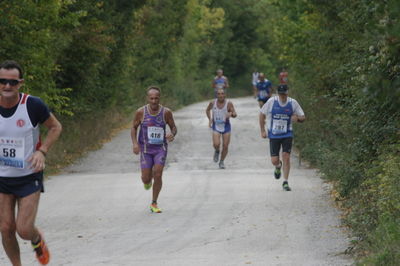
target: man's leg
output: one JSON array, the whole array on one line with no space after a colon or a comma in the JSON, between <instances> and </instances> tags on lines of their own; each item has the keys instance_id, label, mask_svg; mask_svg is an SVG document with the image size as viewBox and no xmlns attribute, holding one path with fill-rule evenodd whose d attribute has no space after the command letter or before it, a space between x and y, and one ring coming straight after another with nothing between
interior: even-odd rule
<instances>
[{"instance_id":1,"label":"man's leg","mask_svg":"<svg viewBox=\"0 0 400 266\"><path fill-rule=\"evenodd\" d=\"M290 169L290 156L292 145L293 138L286 138L282 140L282 148L283 152L282 153L283 162L284 180L283 185L283 189L287 191L291 191L291 189L288 184L288 180Z\"/></svg>"},{"instance_id":2,"label":"man's leg","mask_svg":"<svg viewBox=\"0 0 400 266\"><path fill-rule=\"evenodd\" d=\"M281 167L280 160L279 161L279 156L271 156L271 160L272 164L276 167Z\"/></svg>"},{"instance_id":3,"label":"man's leg","mask_svg":"<svg viewBox=\"0 0 400 266\"><path fill-rule=\"evenodd\" d=\"M219 164L219 168L221 169L225 169L224 160L226 157L228 152L228 148L230 140L230 132L224 134L222 134L222 138L223 142L222 143L223 147L222 149L221 158Z\"/></svg>"},{"instance_id":4,"label":"man's leg","mask_svg":"<svg viewBox=\"0 0 400 266\"><path fill-rule=\"evenodd\" d=\"M282 141L282 154L283 164L284 178L287 182L289 174L290 170L290 155L292 147L293 138L284 138Z\"/></svg>"},{"instance_id":5,"label":"man's leg","mask_svg":"<svg viewBox=\"0 0 400 266\"><path fill-rule=\"evenodd\" d=\"M160 192L162 188L162 178L163 170L165 163L167 155L167 150L163 148L162 148L155 153L154 158L154 164L152 173L154 182L153 187L153 195L151 209L152 212L159 213L162 211L158 207L157 202L159 195Z\"/></svg>"},{"instance_id":6,"label":"man's leg","mask_svg":"<svg viewBox=\"0 0 400 266\"><path fill-rule=\"evenodd\" d=\"M279 157L281 144L281 139L270 139L270 147L271 163L275 166L274 177L277 179L279 179L281 175L281 169L282 165Z\"/></svg>"},{"instance_id":7,"label":"man's leg","mask_svg":"<svg viewBox=\"0 0 400 266\"><path fill-rule=\"evenodd\" d=\"M212 135L213 145L215 151L214 154L214 159L213 157L214 162L218 162L219 158L220 150L220 137L222 135L218 132L213 131Z\"/></svg>"},{"instance_id":8,"label":"man's leg","mask_svg":"<svg viewBox=\"0 0 400 266\"><path fill-rule=\"evenodd\" d=\"M281 163L279 157L281 144L281 140L279 139L271 139L270 137L270 147L271 163L276 167L281 167Z\"/></svg>"},{"instance_id":9,"label":"man's leg","mask_svg":"<svg viewBox=\"0 0 400 266\"><path fill-rule=\"evenodd\" d=\"M18 210L16 222L17 232L21 238L26 240L30 240L36 254L36 257L40 263L40 264L45 265L49 262L50 258L50 254L48 250L47 246L44 240L35 226L35 222L37 214L41 191L37 191L27 196L17 199L18 206Z\"/></svg>"},{"instance_id":10,"label":"man's leg","mask_svg":"<svg viewBox=\"0 0 400 266\"><path fill-rule=\"evenodd\" d=\"M164 165L156 164L155 164L153 168L153 177L154 181L153 188L153 203L157 203L158 197L160 192L162 188L162 177Z\"/></svg>"},{"instance_id":11,"label":"man's leg","mask_svg":"<svg viewBox=\"0 0 400 266\"><path fill-rule=\"evenodd\" d=\"M152 181L152 169L150 168L142 168L141 171L141 178L143 183L146 184L150 184Z\"/></svg>"},{"instance_id":12,"label":"man's leg","mask_svg":"<svg viewBox=\"0 0 400 266\"><path fill-rule=\"evenodd\" d=\"M283 164L284 180L287 181L289 176L290 168L290 153L284 152L282 154Z\"/></svg>"},{"instance_id":13,"label":"man's leg","mask_svg":"<svg viewBox=\"0 0 400 266\"><path fill-rule=\"evenodd\" d=\"M2 239L2 243L5 251L11 262L13 266L21 266L20 253L18 242L16 238L16 229L15 214L16 198L14 195L8 194L0 193L0 228Z\"/></svg>"},{"instance_id":14,"label":"man's leg","mask_svg":"<svg viewBox=\"0 0 400 266\"><path fill-rule=\"evenodd\" d=\"M223 146L221 156L221 161L225 161L224 160L226 157L228 152L228 148L229 146L231 133L230 132L228 133L222 134L222 144Z\"/></svg>"},{"instance_id":15,"label":"man's leg","mask_svg":"<svg viewBox=\"0 0 400 266\"><path fill-rule=\"evenodd\" d=\"M18 202L18 209L17 218L16 222L17 232L20 237L25 240L29 240L33 242L37 242L40 238L38 230L34 226L37 213L39 203L40 195L40 191L36 192L31 194L25 197L19 198L17 202Z\"/></svg>"},{"instance_id":16,"label":"man's leg","mask_svg":"<svg viewBox=\"0 0 400 266\"><path fill-rule=\"evenodd\" d=\"M150 189L152 184L152 170L153 164L154 164L152 155L141 152L140 154L141 174L141 178L143 183L146 190Z\"/></svg>"}]
</instances>

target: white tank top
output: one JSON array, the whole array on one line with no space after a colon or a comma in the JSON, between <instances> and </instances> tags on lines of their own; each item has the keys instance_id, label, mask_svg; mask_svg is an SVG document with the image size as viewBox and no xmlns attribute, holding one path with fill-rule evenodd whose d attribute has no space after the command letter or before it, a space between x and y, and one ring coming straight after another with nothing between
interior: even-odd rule
<instances>
[{"instance_id":1,"label":"white tank top","mask_svg":"<svg viewBox=\"0 0 400 266\"><path fill-rule=\"evenodd\" d=\"M23 93L21 99L15 112L11 117L6 118L0 115L0 177L20 177L34 173L33 169L30 168L30 163L27 162L28 159L38 147L40 144L39 140L40 133L39 128L39 124L34 128L29 117L26 104L29 95Z\"/></svg>"},{"instance_id":2,"label":"white tank top","mask_svg":"<svg viewBox=\"0 0 400 266\"><path fill-rule=\"evenodd\" d=\"M226 129L225 128L226 119L228 111L227 105L228 107L228 100L225 100L225 106L224 104L223 108L219 109L217 105L217 99L214 100L213 109L213 121L215 125L215 127L218 131L222 132Z\"/></svg>"}]
</instances>

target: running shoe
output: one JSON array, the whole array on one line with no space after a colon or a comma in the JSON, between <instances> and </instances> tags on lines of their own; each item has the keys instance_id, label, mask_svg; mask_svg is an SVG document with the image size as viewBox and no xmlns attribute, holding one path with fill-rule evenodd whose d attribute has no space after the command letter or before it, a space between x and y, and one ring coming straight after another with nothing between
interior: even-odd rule
<instances>
[{"instance_id":1,"label":"running shoe","mask_svg":"<svg viewBox=\"0 0 400 266\"><path fill-rule=\"evenodd\" d=\"M275 169L274 173L275 179L280 179L281 175L282 160L281 162L280 160L280 167L275 167Z\"/></svg>"},{"instance_id":2,"label":"running shoe","mask_svg":"<svg viewBox=\"0 0 400 266\"><path fill-rule=\"evenodd\" d=\"M149 190L152 186L152 182L151 182L147 184L144 184L144 188L145 190Z\"/></svg>"},{"instance_id":3,"label":"running shoe","mask_svg":"<svg viewBox=\"0 0 400 266\"><path fill-rule=\"evenodd\" d=\"M287 191L291 191L291 188L289 186L287 181L284 181L282 185L283 189L283 190Z\"/></svg>"},{"instance_id":4,"label":"running shoe","mask_svg":"<svg viewBox=\"0 0 400 266\"><path fill-rule=\"evenodd\" d=\"M40 239L39 243L35 244L32 244L35 254L36 252L36 257L40 264L43 265L47 265L49 262L50 258L50 254L46 244L43 238L42 234L38 233L40 234Z\"/></svg>"},{"instance_id":5,"label":"running shoe","mask_svg":"<svg viewBox=\"0 0 400 266\"><path fill-rule=\"evenodd\" d=\"M219 151L215 150L214 156L213 160L215 161L213 162L218 162L219 158Z\"/></svg>"},{"instance_id":6,"label":"running shoe","mask_svg":"<svg viewBox=\"0 0 400 266\"><path fill-rule=\"evenodd\" d=\"M219 164L219 168L221 169L225 169L224 161L220 161Z\"/></svg>"},{"instance_id":7,"label":"running shoe","mask_svg":"<svg viewBox=\"0 0 400 266\"><path fill-rule=\"evenodd\" d=\"M151 212L156 213L160 213L162 212L160 208L158 208L157 204L153 203L150 205L150 208Z\"/></svg>"}]
</instances>

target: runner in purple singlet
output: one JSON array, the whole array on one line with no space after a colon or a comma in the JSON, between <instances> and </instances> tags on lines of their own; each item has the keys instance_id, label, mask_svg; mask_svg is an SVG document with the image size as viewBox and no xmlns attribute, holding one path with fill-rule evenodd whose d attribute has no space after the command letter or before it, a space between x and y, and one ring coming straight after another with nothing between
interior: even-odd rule
<instances>
[{"instance_id":1,"label":"runner in purple singlet","mask_svg":"<svg viewBox=\"0 0 400 266\"><path fill-rule=\"evenodd\" d=\"M142 175L142 180L144 184L144 189L149 190L153 185L153 194L152 203L150 206L150 211L157 213L161 213L161 209L158 208L157 203L158 198L162 185L162 175L167 155L167 142L173 141L177 131L171 110L159 104L160 100L160 88L152 86L147 89L147 100L148 104L140 108L136 111L131 132L131 137L133 145L133 150L134 154L140 154L140 160ZM166 133L166 125L168 125L170 129L170 133ZM138 135L137 130L140 125L139 137Z\"/></svg>"}]
</instances>

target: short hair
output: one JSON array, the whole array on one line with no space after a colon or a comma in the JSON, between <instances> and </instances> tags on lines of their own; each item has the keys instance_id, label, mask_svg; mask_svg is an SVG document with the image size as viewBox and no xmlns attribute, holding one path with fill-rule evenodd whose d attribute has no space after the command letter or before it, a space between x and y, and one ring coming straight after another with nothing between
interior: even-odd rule
<instances>
[{"instance_id":1,"label":"short hair","mask_svg":"<svg viewBox=\"0 0 400 266\"><path fill-rule=\"evenodd\" d=\"M224 88L218 88L216 91L217 94L220 90L221 91L225 94L225 92Z\"/></svg>"},{"instance_id":2,"label":"short hair","mask_svg":"<svg viewBox=\"0 0 400 266\"><path fill-rule=\"evenodd\" d=\"M16 61L10 60L5 60L7 61L3 61L0 65L0 69L8 69L6 70L17 69L19 72L19 78L22 79L23 77L23 72L21 67Z\"/></svg>"},{"instance_id":3,"label":"short hair","mask_svg":"<svg viewBox=\"0 0 400 266\"><path fill-rule=\"evenodd\" d=\"M216 72L218 73L219 72L223 73L223 70L222 69L218 69Z\"/></svg>"},{"instance_id":4,"label":"short hair","mask_svg":"<svg viewBox=\"0 0 400 266\"><path fill-rule=\"evenodd\" d=\"M159 87L155 86L149 86L146 90L146 96L150 90L156 90L160 93L158 94L161 94L161 89Z\"/></svg>"}]
</instances>

